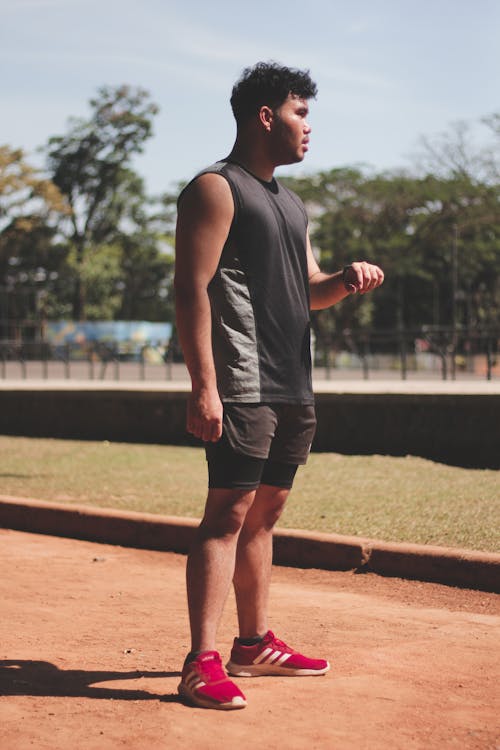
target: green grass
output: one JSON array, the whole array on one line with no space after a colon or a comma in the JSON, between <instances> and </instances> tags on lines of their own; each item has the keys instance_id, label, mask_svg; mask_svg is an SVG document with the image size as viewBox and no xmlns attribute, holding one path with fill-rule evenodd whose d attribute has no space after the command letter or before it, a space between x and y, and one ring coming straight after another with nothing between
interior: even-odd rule
<instances>
[{"instance_id":1,"label":"green grass","mask_svg":"<svg viewBox=\"0 0 500 750\"><path fill-rule=\"evenodd\" d=\"M288 505L279 526L370 537L384 540L434 544L500 552L500 472L489 470L474 470L448 466L415 457L400 458L384 456L345 456L329 454L312 454L307 465L299 470ZM206 470L203 449L183 447L0 437L0 493L56 501L126 509L171 515L201 517L206 493Z\"/></svg>"}]
</instances>

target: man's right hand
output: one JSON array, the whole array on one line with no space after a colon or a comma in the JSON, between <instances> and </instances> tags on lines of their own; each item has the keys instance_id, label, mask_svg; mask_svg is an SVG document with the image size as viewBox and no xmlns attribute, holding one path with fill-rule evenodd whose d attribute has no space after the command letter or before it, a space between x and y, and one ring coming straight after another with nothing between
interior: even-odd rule
<instances>
[{"instance_id":1,"label":"man's right hand","mask_svg":"<svg viewBox=\"0 0 500 750\"><path fill-rule=\"evenodd\" d=\"M219 440L222 434L223 407L217 389L213 390L205 388L201 388L192 391L188 400L187 417L187 431L205 442L215 442Z\"/></svg>"}]
</instances>

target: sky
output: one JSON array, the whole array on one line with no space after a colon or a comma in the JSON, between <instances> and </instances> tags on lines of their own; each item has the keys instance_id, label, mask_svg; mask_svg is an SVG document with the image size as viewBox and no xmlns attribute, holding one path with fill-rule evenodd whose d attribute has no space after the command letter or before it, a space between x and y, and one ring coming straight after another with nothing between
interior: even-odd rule
<instances>
[{"instance_id":1,"label":"sky","mask_svg":"<svg viewBox=\"0 0 500 750\"><path fill-rule=\"evenodd\" d=\"M284 173L297 176L347 165L360 165L379 171L412 166L421 136L433 136L448 130L452 123L463 120L475 123L474 136L479 146L488 136L487 129L476 124L486 115L500 111L500 0L248 0L177 0L0 0L0 143L24 149L34 165L44 164L39 149L50 137L67 131L69 117L89 117L89 101L101 86L127 84L147 89L161 110L154 120L154 134L134 163L152 196L171 191L201 168L228 154L234 141L235 127L229 103L231 87L244 68L260 60L274 60L289 66L309 69L319 88L318 98L310 104L311 145L303 163L282 169Z\"/></svg>"}]
</instances>

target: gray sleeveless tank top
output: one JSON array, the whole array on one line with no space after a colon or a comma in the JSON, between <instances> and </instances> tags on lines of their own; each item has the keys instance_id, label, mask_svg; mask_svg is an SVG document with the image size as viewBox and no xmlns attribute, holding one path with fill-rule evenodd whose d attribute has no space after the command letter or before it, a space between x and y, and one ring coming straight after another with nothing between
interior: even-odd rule
<instances>
[{"instance_id":1,"label":"gray sleeveless tank top","mask_svg":"<svg viewBox=\"0 0 500 750\"><path fill-rule=\"evenodd\" d=\"M216 272L208 288L212 312L212 344L219 394L223 402L310 404L314 402L311 378L309 292L306 250L307 216L303 205L298 196L274 179L270 182L262 181L234 162L223 159L199 173L194 179L205 173L218 173L228 181L233 195L235 211L233 222Z\"/></svg>"}]
</instances>

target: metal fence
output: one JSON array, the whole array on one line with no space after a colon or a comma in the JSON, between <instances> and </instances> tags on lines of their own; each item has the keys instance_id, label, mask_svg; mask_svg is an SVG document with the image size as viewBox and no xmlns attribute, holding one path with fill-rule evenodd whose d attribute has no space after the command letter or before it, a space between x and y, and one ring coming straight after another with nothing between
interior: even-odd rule
<instances>
[{"instance_id":1,"label":"metal fence","mask_svg":"<svg viewBox=\"0 0 500 750\"><path fill-rule=\"evenodd\" d=\"M0 379L27 379L34 378L48 380L52 379L125 380L172 380L176 376L186 377L185 366L175 367L171 353L160 351L154 346L144 346L137 350L136 342L99 342L87 343L84 348L79 344L68 343L56 345L45 342L26 342L0 341Z\"/></svg>"},{"instance_id":2,"label":"metal fence","mask_svg":"<svg viewBox=\"0 0 500 750\"><path fill-rule=\"evenodd\" d=\"M469 330L449 327L426 326L413 330L378 330L360 331L344 330L320 342L314 356L315 365L324 367L326 379L337 369L360 369L363 379L368 379L380 372L392 373L404 380L413 375L437 376L445 380L460 377L483 377L489 380L500 373L500 360L499 353L500 331L495 329Z\"/></svg>"},{"instance_id":3,"label":"metal fence","mask_svg":"<svg viewBox=\"0 0 500 750\"><path fill-rule=\"evenodd\" d=\"M384 378L400 379L421 378L459 379L463 378L492 379L500 376L500 357L499 353L500 331L494 330L468 331L446 328L429 327L411 331L343 331L324 340L313 342L313 357L316 377L327 380L344 377L369 379ZM185 380L189 377L184 363L173 348L161 349L149 344L138 348L136 342L87 342L83 348L81 344L67 344L54 345L44 341L0 341L0 379L65 379L155 381Z\"/></svg>"}]
</instances>

